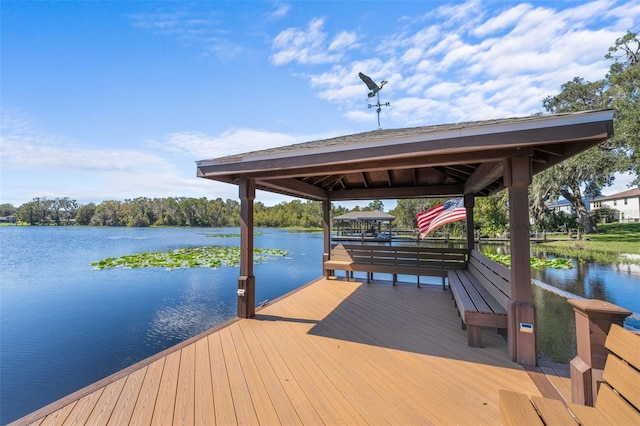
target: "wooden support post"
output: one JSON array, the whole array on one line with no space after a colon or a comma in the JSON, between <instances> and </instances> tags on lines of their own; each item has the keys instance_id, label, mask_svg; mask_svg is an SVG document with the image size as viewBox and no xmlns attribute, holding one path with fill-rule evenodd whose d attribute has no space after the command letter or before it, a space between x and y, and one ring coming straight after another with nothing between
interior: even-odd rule
<instances>
[{"instance_id":1,"label":"wooden support post","mask_svg":"<svg viewBox=\"0 0 640 426\"><path fill-rule=\"evenodd\" d=\"M530 157L526 155L505 160L504 175L504 181L509 190L510 238L511 264L511 298L508 303L508 349L511 360L522 365L531 366L537 366L537 334L536 317L531 288L530 245L529 234L530 230L528 206L528 188L532 178L532 167Z\"/></svg>"},{"instance_id":2,"label":"wooden support post","mask_svg":"<svg viewBox=\"0 0 640 426\"><path fill-rule=\"evenodd\" d=\"M466 210L466 248L469 254L475 247L474 232L474 204L475 198L473 194L464 194L464 206Z\"/></svg>"},{"instance_id":3,"label":"wooden support post","mask_svg":"<svg viewBox=\"0 0 640 426\"><path fill-rule=\"evenodd\" d=\"M253 251L254 239L253 202L255 198L255 181L250 179L248 180L241 180L239 184L239 193L241 202L240 221L240 275L238 281L238 316L241 318L250 318L255 316L255 276L253 275L254 255Z\"/></svg>"},{"instance_id":4,"label":"wooden support post","mask_svg":"<svg viewBox=\"0 0 640 426\"><path fill-rule=\"evenodd\" d=\"M330 200L327 199L322 201L323 221L323 233L324 237L323 250L323 255L322 259L323 263L330 260L331 242L331 220L330 218L331 204ZM327 279L329 278L330 272L328 271L323 271Z\"/></svg>"},{"instance_id":5,"label":"wooden support post","mask_svg":"<svg viewBox=\"0 0 640 426\"><path fill-rule=\"evenodd\" d=\"M572 305L575 313L576 331L577 355L570 363L570 368L572 392L572 402L579 404L593 406L595 402L598 388L602 380L602 375L608 351L605 347L605 343L611 324L623 325L624 320L631 312L616 305L599 300L591 299L569 299L568 303Z\"/></svg>"}]
</instances>

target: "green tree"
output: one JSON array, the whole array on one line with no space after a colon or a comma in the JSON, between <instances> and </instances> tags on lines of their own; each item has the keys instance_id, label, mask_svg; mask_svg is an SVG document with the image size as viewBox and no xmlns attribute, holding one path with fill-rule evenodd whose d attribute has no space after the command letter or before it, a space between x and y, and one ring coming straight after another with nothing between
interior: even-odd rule
<instances>
[{"instance_id":1,"label":"green tree","mask_svg":"<svg viewBox=\"0 0 640 426\"><path fill-rule=\"evenodd\" d=\"M97 206L93 203L89 203L79 207L76 213L75 219L77 225L89 225L94 214Z\"/></svg>"},{"instance_id":2,"label":"green tree","mask_svg":"<svg viewBox=\"0 0 640 426\"><path fill-rule=\"evenodd\" d=\"M95 226L125 226L125 221L122 212L122 202L113 200L107 200L109 201L104 201L98 205L91 220L90 225Z\"/></svg>"},{"instance_id":3,"label":"green tree","mask_svg":"<svg viewBox=\"0 0 640 426\"><path fill-rule=\"evenodd\" d=\"M11 204L9 203L2 203L4 204L0 204L0 216L4 216L15 215L17 210L18 209Z\"/></svg>"},{"instance_id":4,"label":"green tree","mask_svg":"<svg viewBox=\"0 0 640 426\"><path fill-rule=\"evenodd\" d=\"M635 32L628 31L624 36L616 40L615 45L609 48L606 58L613 61L607 76L609 86L607 93L611 102L610 106L616 110L615 135L614 139L618 146L622 147L626 153L625 169L635 174L634 185L640 185L640 54L640 40Z\"/></svg>"},{"instance_id":5,"label":"green tree","mask_svg":"<svg viewBox=\"0 0 640 426\"><path fill-rule=\"evenodd\" d=\"M22 204L17 210L16 214L17 220L31 225L35 225L44 223L45 212L42 204L39 199L34 199L33 201Z\"/></svg>"},{"instance_id":6,"label":"green tree","mask_svg":"<svg viewBox=\"0 0 640 426\"><path fill-rule=\"evenodd\" d=\"M508 200L508 195L507 191L502 191L487 197L477 197L475 201L474 214L474 224L475 228L480 230L481 236L493 238L504 234L509 228Z\"/></svg>"},{"instance_id":7,"label":"green tree","mask_svg":"<svg viewBox=\"0 0 640 426\"><path fill-rule=\"evenodd\" d=\"M373 211L375 210L384 211L384 206L383 202L377 199L372 201L362 210L366 211Z\"/></svg>"},{"instance_id":8,"label":"green tree","mask_svg":"<svg viewBox=\"0 0 640 426\"><path fill-rule=\"evenodd\" d=\"M571 203L578 217L580 225L585 233L598 233L596 221L588 212L583 199L598 196L602 188L612 184L615 172L624 171L638 171L637 148L639 142L638 103L638 40L635 34L627 33L626 37L620 38L605 57L615 60L606 79L595 82L587 82L578 77L562 85L559 95L545 98L542 104L547 111L557 113L614 107L618 109L614 124L615 137L551 168L536 176L531 187L532 215L539 220L544 209L542 204L548 201L554 202L561 196ZM625 60L620 62L618 52L624 51Z\"/></svg>"}]
</instances>

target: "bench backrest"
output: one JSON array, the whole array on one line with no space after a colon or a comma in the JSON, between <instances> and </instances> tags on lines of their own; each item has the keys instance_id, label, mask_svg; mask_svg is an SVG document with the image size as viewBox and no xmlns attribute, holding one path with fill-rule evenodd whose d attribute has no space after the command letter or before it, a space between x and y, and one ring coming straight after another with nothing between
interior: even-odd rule
<instances>
[{"instance_id":1,"label":"bench backrest","mask_svg":"<svg viewBox=\"0 0 640 426\"><path fill-rule=\"evenodd\" d=\"M505 266L486 257L476 250L471 250L467 268L483 285L490 293L501 305L506 307L511 294L510 273L510 269Z\"/></svg>"},{"instance_id":2,"label":"bench backrest","mask_svg":"<svg viewBox=\"0 0 640 426\"><path fill-rule=\"evenodd\" d=\"M350 255L346 248L341 244L338 244L331 249L330 258L331 260L338 261L343 261L352 262L353 260Z\"/></svg>"},{"instance_id":3,"label":"bench backrest","mask_svg":"<svg viewBox=\"0 0 640 426\"><path fill-rule=\"evenodd\" d=\"M604 382L599 386L595 407L613 424L638 424L640 408L640 335L625 329L616 324L612 324L606 340L605 346L610 352L607 358L603 375Z\"/></svg>"},{"instance_id":4,"label":"bench backrest","mask_svg":"<svg viewBox=\"0 0 640 426\"><path fill-rule=\"evenodd\" d=\"M438 268L447 269L462 269L466 264L466 249L460 249L397 246L353 245L348 245L338 244L332 249L330 259L340 261L349 261L360 264L383 265Z\"/></svg>"}]
</instances>

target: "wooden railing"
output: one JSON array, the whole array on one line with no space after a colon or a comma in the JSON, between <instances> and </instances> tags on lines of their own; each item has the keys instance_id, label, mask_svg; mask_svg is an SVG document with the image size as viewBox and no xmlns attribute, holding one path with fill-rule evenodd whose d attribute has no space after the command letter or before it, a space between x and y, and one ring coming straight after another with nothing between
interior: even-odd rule
<instances>
[{"instance_id":1,"label":"wooden railing","mask_svg":"<svg viewBox=\"0 0 640 426\"><path fill-rule=\"evenodd\" d=\"M346 272L348 280L351 272L358 271L367 273L367 281L371 280L374 273L388 273L393 275L393 284L397 282L397 275L414 275L418 277L418 286L420 276L434 276L443 278L443 284L448 270L465 268L467 259L467 249L437 248L396 246L348 245L338 244L331 251L330 259L324 262L325 276L333 275L336 270L342 270Z\"/></svg>"}]
</instances>

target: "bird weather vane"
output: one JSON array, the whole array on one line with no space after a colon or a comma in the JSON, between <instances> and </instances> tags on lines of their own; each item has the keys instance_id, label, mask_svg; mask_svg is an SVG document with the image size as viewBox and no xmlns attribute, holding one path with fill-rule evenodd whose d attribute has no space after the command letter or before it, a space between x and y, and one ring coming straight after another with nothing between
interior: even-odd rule
<instances>
[{"instance_id":1,"label":"bird weather vane","mask_svg":"<svg viewBox=\"0 0 640 426\"><path fill-rule=\"evenodd\" d=\"M360 79L366 84L370 91L367 98L371 98L377 95L377 100L376 104L368 104L368 108L376 107L377 116L378 122L378 129L381 129L380 122L380 114L382 106L390 106L390 102L382 103L380 101L380 97L379 93L383 86L389 82L385 80L381 81L379 86L368 76L360 72L359 75Z\"/></svg>"}]
</instances>

